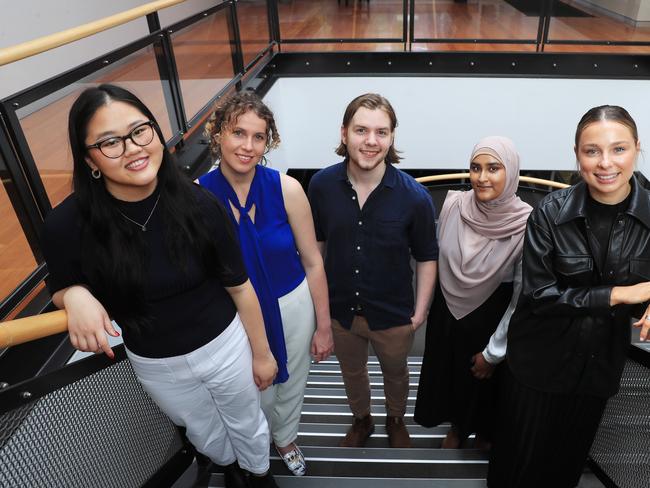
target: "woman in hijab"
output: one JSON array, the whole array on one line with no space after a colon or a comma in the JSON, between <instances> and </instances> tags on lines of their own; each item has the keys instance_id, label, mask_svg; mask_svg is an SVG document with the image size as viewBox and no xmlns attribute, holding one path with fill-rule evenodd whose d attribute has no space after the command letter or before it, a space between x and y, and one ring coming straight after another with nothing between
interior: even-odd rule
<instances>
[{"instance_id":1,"label":"woman in hijab","mask_svg":"<svg viewBox=\"0 0 650 488\"><path fill-rule=\"evenodd\" d=\"M474 147L470 160L471 191L449 191L439 218L440 239L439 280L428 321L425 348L415 411L415 421L426 427L433 427L449 420L452 425L442 444L442 448L459 448L471 433L476 433L475 447L488 447L493 423L496 394L493 374L495 366L505 358L508 322L517 302L521 286L521 257L526 221L532 209L515 195L519 180L519 157L512 141L504 137L485 137Z\"/></svg>"}]
</instances>

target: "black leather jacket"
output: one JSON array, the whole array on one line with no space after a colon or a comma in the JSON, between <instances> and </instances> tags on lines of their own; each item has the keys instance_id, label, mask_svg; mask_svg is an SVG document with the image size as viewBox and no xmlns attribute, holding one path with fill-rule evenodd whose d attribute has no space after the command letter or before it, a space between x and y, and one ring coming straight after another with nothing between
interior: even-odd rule
<instances>
[{"instance_id":1,"label":"black leather jacket","mask_svg":"<svg viewBox=\"0 0 650 488\"><path fill-rule=\"evenodd\" d=\"M630 318L643 315L645 304L635 306L621 305L610 307L609 303L612 286L629 285L650 280L650 193L632 177L629 208L617 216L612 229L606 257L599 255L598 246L589 244L595 240L586 217L587 186L583 181L572 187L549 194L531 214L528 221L523 253L523 290L509 327L507 359L511 370L519 381L538 390L555 393L576 393L608 398L617 392L630 341Z\"/></svg>"}]
</instances>

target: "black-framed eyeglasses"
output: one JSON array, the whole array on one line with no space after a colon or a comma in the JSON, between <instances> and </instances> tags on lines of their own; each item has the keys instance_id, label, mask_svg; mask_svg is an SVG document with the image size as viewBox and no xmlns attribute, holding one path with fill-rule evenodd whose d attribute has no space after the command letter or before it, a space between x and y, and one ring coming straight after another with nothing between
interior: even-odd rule
<instances>
[{"instance_id":1,"label":"black-framed eyeglasses","mask_svg":"<svg viewBox=\"0 0 650 488\"><path fill-rule=\"evenodd\" d=\"M112 159L116 159L122 156L126 150L126 140L129 139L137 146L145 146L151 143L154 137L154 121L147 121L137 126L124 136L114 136L103 140L91 145L86 146L86 149L98 148L103 155Z\"/></svg>"}]
</instances>

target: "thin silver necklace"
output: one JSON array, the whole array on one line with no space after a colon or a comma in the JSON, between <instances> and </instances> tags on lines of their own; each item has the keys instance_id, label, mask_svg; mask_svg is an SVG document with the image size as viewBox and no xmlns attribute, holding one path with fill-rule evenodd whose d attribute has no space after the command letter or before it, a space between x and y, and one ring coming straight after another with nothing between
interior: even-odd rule
<instances>
[{"instance_id":1,"label":"thin silver necklace","mask_svg":"<svg viewBox=\"0 0 650 488\"><path fill-rule=\"evenodd\" d=\"M126 219L139 227L140 227L143 232L146 232L147 228L148 227L146 227L154 212L156 208L160 198L160 194L159 194L152 209L144 223L142 224L132 219L126 215L120 210L118 208L118 212Z\"/></svg>"}]
</instances>

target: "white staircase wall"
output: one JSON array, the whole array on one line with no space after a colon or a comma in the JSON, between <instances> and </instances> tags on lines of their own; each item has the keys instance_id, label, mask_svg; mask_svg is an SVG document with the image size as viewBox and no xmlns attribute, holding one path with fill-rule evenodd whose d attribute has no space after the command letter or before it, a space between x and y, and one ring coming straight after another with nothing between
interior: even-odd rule
<instances>
[{"instance_id":1,"label":"white staircase wall","mask_svg":"<svg viewBox=\"0 0 650 488\"><path fill-rule=\"evenodd\" d=\"M605 80L583 79L459 77L315 77L311 78L283 78L277 81L264 99L275 113L282 142L281 146L267 156L271 166L283 170L290 168L321 168L342 160L333 152L340 140L340 126L345 108L354 97L367 92L377 92L387 97L395 109L399 123L396 134L396 148L402 152L401 168L433 168L460 169L468 167L468 159L474 144L486 135L504 135L513 138L520 153L523 170L573 170L577 166L573 150L575 130L579 119L589 108L604 104L621 105L628 110L637 123L642 146L650 143L650 80ZM650 161L641 156L638 163L639 169L650 178Z\"/></svg>"}]
</instances>

